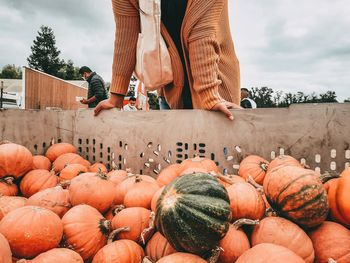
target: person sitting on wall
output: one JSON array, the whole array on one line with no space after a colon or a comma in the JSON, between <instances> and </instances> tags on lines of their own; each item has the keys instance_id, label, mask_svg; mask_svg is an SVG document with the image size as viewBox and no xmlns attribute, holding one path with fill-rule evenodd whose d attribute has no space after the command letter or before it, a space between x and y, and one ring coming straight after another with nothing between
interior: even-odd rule
<instances>
[{"instance_id":1,"label":"person sitting on wall","mask_svg":"<svg viewBox=\"0 0 350 263\"><path fill-rule=\"evenodd\" d=\"M242 88L241 91L241 101L240 106L243 108L257 108L257 106L256 102L252 99L250 98L250 94L248 89L244 88Z\"/></svg>"},{"instance_id":2,"label":"person sitting on wall","mask_svg":"<svg viewBox=\"0 0 350 263\"><path fill-rule=\"evenodd\" d=\"M88 94L87 99L85 98L79 101L83 104L88 104L89 109L90 108L95 108L98 104L100 102L108 98L107 92L103 78L96 73L97 72L92 72L92 71L89 67L85 66L84 66L80 68L79 73L82 77L82 78L88 82Z\"/></svg>"},{"instance_id":3,"label":"person sitting on wall","mask_svg":"<svg viewBox=\"0 0 350 263\"><path fill-rule=\"evenodd\" d=\"M123 105L123 110L126 111L137 111L138 109L136 107L136 98L134 97L130 97L129 100L128 105L127 103L124 107Z\"/></svg>"}]
</instances>

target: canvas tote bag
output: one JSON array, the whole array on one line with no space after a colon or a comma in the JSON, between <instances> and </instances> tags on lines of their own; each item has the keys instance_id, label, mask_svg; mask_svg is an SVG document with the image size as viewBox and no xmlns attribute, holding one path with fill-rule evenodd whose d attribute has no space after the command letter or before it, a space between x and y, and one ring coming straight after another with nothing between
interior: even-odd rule
<instances>
[{"instance_id":1,"label":"canvas tote bag","mask_svg":"<svg viewBox=\"0 0 350 263\"><path fill-rule=\"evenodd\" d=\"M143 82L147 90L156 90L172 82L173 80L173 75L170 56L165 42L160 32L161 18L161 0L139 0L141 33L139 34L136 53L136 59L135 74L138 79Z\"/></svg>"}]
</instances>

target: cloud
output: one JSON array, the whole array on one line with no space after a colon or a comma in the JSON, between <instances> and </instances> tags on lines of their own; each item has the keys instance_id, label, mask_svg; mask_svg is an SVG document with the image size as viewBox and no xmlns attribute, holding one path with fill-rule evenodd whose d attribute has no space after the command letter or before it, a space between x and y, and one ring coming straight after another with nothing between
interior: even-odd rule
<instances>
[{"instance_id":1,"label":"cloud","mask_svg":"<svg viewBox=\"0 0 350 263\"><path fill-rule=\"evenodd\" d=\"M248 1L240 0L229 0L231 29L237 54L240 61L242 86L247 87L255 87L268 86L276 90L291 92L303 91L307 93L315 92L320 93L333 89L342 100L349 97L350 75L347 71L350 67L350 25L350 7L345 0L311 0L305 1L297 0L252 0ZM111 78L111 68L113 52L114 34L114 23L110 0L95 0L76 1L62 0L58 1L36 0L29 1L17 0L0 0L0 68L6 64L27 65L26 59L30 54L30 48L41 25L50 26L54 31L56 38L56 45L61 51L61 57L66 60L72 59L76 66L88 65L102 75L108 82Z\"/></svg>"}]
</instances>

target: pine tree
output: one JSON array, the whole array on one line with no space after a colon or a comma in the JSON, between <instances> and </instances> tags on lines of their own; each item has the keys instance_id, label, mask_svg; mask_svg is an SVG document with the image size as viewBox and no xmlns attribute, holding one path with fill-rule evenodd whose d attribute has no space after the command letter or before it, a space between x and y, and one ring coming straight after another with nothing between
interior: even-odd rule
<instances>
[{"instance_id":1,"label":"pine tree","mask_svg":"<svg viewBox=\"0 0 350 263\"><path fill-rule=\"evenodd\" d=\"M45 26L41 26L38 32L38 36L36 38L33 42L34 43L31 47L32 54L27 58L30 67L44 72L51 75L57 76L59 71L64 63L60 60L59 56L61 52L60 52L56 46L56 42L53 30L49 27Z\"/></svg>"}]
</instances>

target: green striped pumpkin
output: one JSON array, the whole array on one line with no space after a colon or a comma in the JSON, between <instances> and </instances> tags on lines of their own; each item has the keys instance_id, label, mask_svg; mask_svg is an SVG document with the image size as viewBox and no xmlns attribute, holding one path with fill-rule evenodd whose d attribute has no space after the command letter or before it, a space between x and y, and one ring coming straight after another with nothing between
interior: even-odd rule
<instances>
[{"instance_id":1,"label":"green striped pumpkin","mask_svg":"<svg viewBox=\"0 0 350 263\"><path fill-rule=\"evenodd\" d=\"M219 242L226 234L229 228L229 223L231 218L230 203L226 189L211 175L203 173L196 173L194 174L184 175L177 178L165 187L157 203L156 222L156 227L166 238L173 247L178 251L185 251L196 254L202 255L214 248L218 246Z\"/></svg>"},{"instance_id":2,"label":"green striped pumpkin","mask_svg":"<svg viewBox=\"0 0 350 263\"><path fill-rule=\"evenodd\" d=\"M314 227L321 224L326 219L329 209L327 194L320 179L320 174L312 170L302 168L294 166L280 166L267 173L267 174L264 180L264 191L268 201L271 206L280 215L291 220L302 227Z\"/></svg>"}]
</instances>

